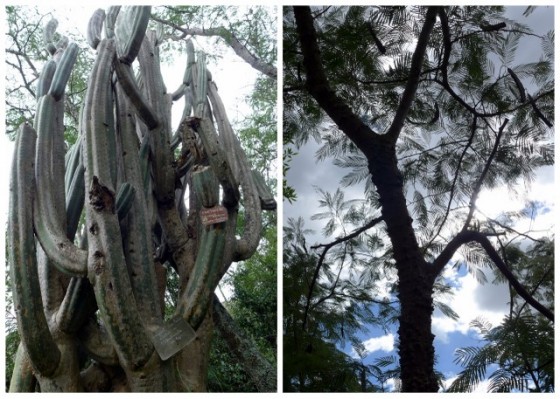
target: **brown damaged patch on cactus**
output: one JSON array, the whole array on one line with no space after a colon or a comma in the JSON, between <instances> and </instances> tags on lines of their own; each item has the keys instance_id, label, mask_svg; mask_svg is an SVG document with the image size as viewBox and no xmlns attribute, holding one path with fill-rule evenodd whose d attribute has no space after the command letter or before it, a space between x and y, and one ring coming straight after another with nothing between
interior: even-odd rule
<instances>
[{"instance_id":1,"label":"brown damaged patch on cactus","mask_svg":"<svg viewBox=\"0 0 560 399\"><path fill-rule=\"evenodd\" d=\"M89 193L89 202L95 211L100 212L107 210L112 213L115 213L115 193L107 187L100 183L97 176L93 176L91 187Z\"/></svg>"},{"instance_id":2,"label":"brown damaged patch on cactus","mask_svg":"<svg viewBox=\"0 0 560 399\"><path fill-rule=\"evenodd\" d=\"M94 223L90 226L89 230L92 235L96 235L98 231L98 227L96 223Z\"/></svg>"},{"instance_id":3,"label":"brown damaged patch on cactus","mask_svg":"<svg viewBox=\"0 0 560 399\"><path fill-rule=\"evenodd\" d=\"M93 255L94 261L93 260L93 265L94 271L96 275L100 275L104 271L105 267L105 258L103 253L99 251L95 251Z\"/></svg>"}]
</instances>

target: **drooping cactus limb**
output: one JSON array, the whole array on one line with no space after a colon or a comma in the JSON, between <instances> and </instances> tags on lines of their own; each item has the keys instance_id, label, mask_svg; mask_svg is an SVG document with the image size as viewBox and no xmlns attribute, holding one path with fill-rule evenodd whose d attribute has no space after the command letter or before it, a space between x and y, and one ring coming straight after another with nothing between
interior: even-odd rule
<instances>
[{"instance_id":1,"label":"drooping cactus limb","mask_svg":"<svg viewBox=\"0 0 560 399\"><path fill-rule=\"evenodd\" d=\"M33 199L35 195L34 160L36 140L36 133L32 127L27 124L22 124L19 129L13 161L10 188L10 207L8 223L8 253L11 277L13 282L13 292L15 308L22 341L30 360L34 367L41 375L48 376L53 375L59 364L61 354L51 335L44 312L37 270L37 266L35 242L33 231Z\"/></svg>"},{"instance_id":2,"label":"drooping cactus limb","mask_svg":"<svg viewBox=\"0 0 560 399\"><path fill-rule=\"evenodd\" d=\"M87 253L77 247L69 241L66 235L66 215L64 195L64 187L58 182L63 181L63 173L64 163L62 133L57 127L60 122L55 118L62 118L61 112L56 109L59 105L51 95L45 95L38 101L36 124L39 136L38 140L36 173L37 185L37 195L35 199L35 229L41 245L55 266L63 272L73 276L85 276L87 269Z\"/></svg>"},{"instance_id":3,"label":"drooping cactus limb","mask_svg":"<svg viewBox=\"0 0 560 399\"><path fill-rule=\"evenodd\" d=\"M258 193L260 200L261 208L264 210L275 210L277 206L276 201L270 189L266 183L264 178L258 170L254 169L252 171L253 180L257 188Z\"/></svg>"}]
</instances>

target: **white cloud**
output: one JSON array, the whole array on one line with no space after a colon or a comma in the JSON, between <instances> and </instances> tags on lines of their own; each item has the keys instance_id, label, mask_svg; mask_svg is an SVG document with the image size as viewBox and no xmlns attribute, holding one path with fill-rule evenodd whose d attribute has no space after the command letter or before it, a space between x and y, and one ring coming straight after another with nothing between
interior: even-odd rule
<instances>
[{"instance_id":1,"label":"white cloud","mask_svg":"<svg viewBox=\"0 0 560 399\"><path fill-rule=\"evenodd\" d=\"M459 332L463 334L467 334L471 328L470 325L471 321L477 318L482 318L490 323L494 326L500 323L508 310L507 303L509 299L508 287L504 284L496 285L490 283L480 284L472 275L468 274L467 275L453 278L454 286L452 289L454 295L447 304L459 315L459 319L455 321L445 316L438 311L432 319L432 330L437 339L445 343L449 342L448 334L454 332ZM487 278L491 276L490 271L485 270ZM449 271L445 274L452 274Z\"/></svg>"},{"instance_id":2,"label":"white cloud","mask_svg":"<svg viewBox=\"0 0 560 399\"><path fill-rule=\"evenodd\" d=\"M386 335L378 337L374 337L367 340L363 342L365 348L368 354L372 353L377 351L390 352L394 349L394 343L395 339L394 335L391 333Z\"/></svg>"},{"instance_id":3,"label":"white cloud","mask_svg":"<svg viewBox=\"0 0 560 399\"><path fill-rule=\"evenodd\" d=\"M489 379L484 379L486 380L481 381L472 392L473 393L488 393L488 387L490 383ZM457 379L457 375L455 375L445 380L444 380L443 384L447 390L448 387L449 388L452 383Z\"/></svg>"}]
</instances>

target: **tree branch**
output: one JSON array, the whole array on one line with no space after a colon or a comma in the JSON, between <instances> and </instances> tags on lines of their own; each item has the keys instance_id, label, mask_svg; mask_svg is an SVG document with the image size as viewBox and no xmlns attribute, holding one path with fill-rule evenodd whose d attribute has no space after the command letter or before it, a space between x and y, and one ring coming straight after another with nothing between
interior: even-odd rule
<instances>
[{"instance_id":1,"label":"tree branch","mask_svg":"<svg viewBox=\"0 0 560 399\"><path fill-rule=\"evenodd\" d=\"M322 266L327 253L332 247L341 243L349 240L356 237L363 232L374 226L383 220L382 216L372 220L368 223L350 234L344 237L342 237L330 243L326 244L321 244L316 246L312 246L311 249L323 248L322 252L317 263L307 296L302 325L305 331L307 320L308 314L310 306L311 298L320 270Z\"/></svg>"},{"instance_id":2,"label":"tree branch","mask_svg":"<svg viewBox=\"0 0 560 399\"><path fill-rule=\"evenodd\" d=\"M462 245L473 241L478 242L483 248L496 266L519 295L530 305L536 310L548 319L554 322L554 313L537 301L521 284L509 269L489 240L483 233L469 230L463 230L452 239L431 265L433 276L438 276L457 250Z\"/></svg>"},{"instance_id":3,"label":"tree branch","mask_svg":"<svg viewBox=\"0 0 560 399\"><path fill-rule=\"evenodd\" d=\"M178 39L182 39L189 35L196 36L219 36L233 49L235 53L252 67L258 71L273 79L277 79L277 68L273 65L267 63L262 60L249 51L245 45L235 36L235 34L224 27L208 28L210 29L200 28L189 28L180 26L152 15L151 19L166 25L182 33Z\"/></svg>"},{"instance_id":4,"label":"tree branch","mask_svg":"<svg viewBox=\"0 0 560 399\"><path fill-rule=\"evenodd\" d=\"M408 79L393 121L386 134L392 142L396 142L404 124L406 117L415 97L421 73L421 69L427 46L430 35L436 20L436 15L438 11L439 7L429 7L426 15L426 19L419 35L417 44L413 55L410 69Z\"/></svg>"},{"instance_id":5,"label":"tree branch","mask_svg":"<svg viewBox=\"0 0 560 399\"><path fill-rule=\"evenodd\" d=\"M471 128L471 134L467 143L460 156L454 178L452 184L451 190L447 207L444 217L436 233L432 238L425 248L426 251L440 233L443 227L446 222L449 215L458 178L463 159L471 145L475 135L477 124L477 118L478 117L474 116L473 121Z\"/></svg>"},{"instance_id":6,"label":"tree branch","mask_svg":"<svg viewBox=\"0 0 560 399\"><path fill-rule=\"evenodd\" d=\"M358 117L354 113L329 85L322 63L321 55L311 13L310 6L297 6L293 7L297 30L303 56L303 64L307 74L306 85L309 92L315 99L321 107L337 125L364 154L368 154L379 136Z\"/></svg>"},{"instance_id":7,"label":"tree branch","mask_svg":"<svg viewBox=\"0 0 560 399\"><path fill-rule=\"evenodd\" d=\"M470 222L472 218L474 211L476 203L477 198L482 187L483 182L497 152L501 137L504 130L509 120L506 118L499 129L492 151L486 163L480 176L475 185L470 201L469 208L469 212L463 228L465 230Z\"/></svg>"}]
</instances>

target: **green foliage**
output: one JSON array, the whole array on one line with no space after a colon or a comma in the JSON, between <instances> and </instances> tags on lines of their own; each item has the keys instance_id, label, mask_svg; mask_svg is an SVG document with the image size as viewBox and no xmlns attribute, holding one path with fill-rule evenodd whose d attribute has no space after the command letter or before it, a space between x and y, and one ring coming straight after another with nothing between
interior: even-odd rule
<instances>
[{"instance_id":1,"label":"green foliage","mask_svg":"<svg viewBox=\"0 0 560 399\"><path fill-rule=\"evenodd\" d=\"M212 346L209 359L210 365L208 375L208 388L209 392L256 392L256 388L247 375L245 371L230 352L226 344L219 334L215 332L212 341Z\"/></svg>"},{"instance_id":2,"label":"green foliage","mask_svg":"<svg viewBox=\"0 0 560 399\"><path fill-rule=\"evenodd\" d=\"M391 276L391 268L364 267L365 256L359 252L375 241L365 234L332 250L323 263L319 262L320 256L308 247L304 237L312 232L304 228L303 219L289 219L284 229L284 265L283 270L284 292L283 296L284 324L284 391L320 391L353 392L374 389L369 381L362 383L362 374L365 366L342 352L339 347L349 342L357 353L363 352L363 346L356 334L365 324L383 326L394 321L397 313L389 298L383 297L374 281L382 275ZM331 203L332 197L325 198L325 204L340 205L345 203L343 198L335 195L335 202ZM340 275L346 261L351 262L349 275Z\"/></svg>"},{"instance_id":3,"label":"green foliage","mask_svg":"<svg viewBox=\"0 0 560 399\"><path fill-rule=\"evenodd\" d=\"M486 379L490 380L488 392L554 392L554 326L552 322L531 311L520 297L512 292L511 312L496 328L481 319L474 320L471 324L481 336L483 345L479 347L468 347L456 349L455 362L465 368L447 390L451 392L473 391L477 384ZM508 247L507 255L510 265L521 281L541 302L553 307L554 289L554 241L542 241L535 244L525 253L516 246ZM489 373L490 366L497 366L496 370Z\"/></svg>"},{"instance_id":4,"label":"green foliage","mask_svg":"<svg viewBox=\"0 0 560 399\"><path fill-rule=\"evenodd\" d=\"M518 239L521 235L514 227L517 221L531 219L530 215L518 212L491 219L476 207L480 191L506 187L513 192L523 186L527 189L540 169L554 164L553 126L554 108L553 30L538 36L522 23L506 18L505 7L445 7L429 10L424 6L390 7L385 6L353 7L324 6L310 8L320 54L303 41L311 39L311 27L304 23L308 13L302 9L298 35L293 8L284 7L284 140L290 149L284 159L284 171L288 170L290 161L298 149L312 139L320 145L315 157L321 161L328 160L347 171L334 194L318 190L320 213L306 217L323 220L323 234L339 243L322 261L320 245L314 253L305 243L313 234L303 232L303 221L288 221L285 241L292 242L285 250L285 300L284 309L300 309L286 324L304 319L306 303L310 309L326 294L321 291L346 275L368 283L372 294L376 283L387 276L382 271L399 269L401 280L413 284L410 260L421 258L431 267L460 230L471 230L492 237L492 244ZM455 267L464 263L481 284L488 278L481 271L494 263L479 244L461 242ZM410 91L413 57L429 12L437 12L434 28L427 39L427 50L418 71L418 87ZM446 304L445 296L452 292L441 274L429 288L434 306L454 320L460 316ZM365 197L359 201L345 201L343 188L365 183ZM542 52L530 60L523 51L529 40L534 47L541 45ZM383 223L354 235L378 214L386 217ZM379 155L395 152L399 173L392 175L393 164ZM409 350L408 357L409 376L414 374L414 350ZM396 279L391 279L387 291L393 295L400 290ZM400 244L400 266L393 258L393 245ZM339 340L316 333L313 337L332 344ZM400 113L405 98L413 98L405 114ZM407 209L391 206L401 198L407 202ZM287 180L284 185L291 199L296 195ZM552 301L537 293L538 300L548 305ZM307 340L304 322L297 332ZM398 138L385 133L397 126ZM416 300L409 295L402 303L408 306ZM390 371L381 369L371 372L381 376ZM421 342L421 353L433 343ZM523 287L535 286L523 278ZM386 322L396 322L396 318L387 317ZM379 195L385 195L382 209ZM396 138L394 148L387 143ZM430 320L428 311L421 319ZM306 71L312 63L315 71ZM420 370L418 380L425 380Z\"/></svg>"}]
</instances>

